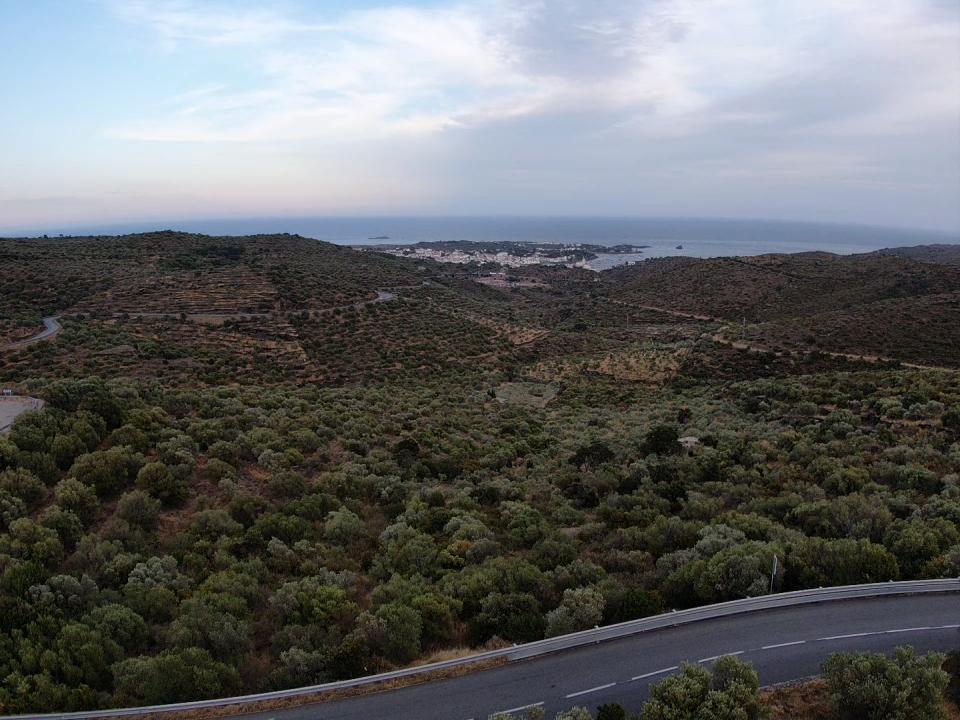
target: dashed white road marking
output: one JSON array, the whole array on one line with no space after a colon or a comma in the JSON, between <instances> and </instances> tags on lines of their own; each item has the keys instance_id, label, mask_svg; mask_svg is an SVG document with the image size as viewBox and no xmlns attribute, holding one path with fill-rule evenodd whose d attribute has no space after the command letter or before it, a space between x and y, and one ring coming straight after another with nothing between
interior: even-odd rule
<instances>
[{"instance_id":1,"label":"dashed white road marking","mask_svg":"<svg viewBox=\"0 0 960 720\"><path fill-rule=\"evenodd\" d=\"M818 638L810 642L839 640L873 636L879 635L949 629L960 629L960 624L948 624L939 626L923 626L829 636ZM604 690L617 685L616 681L606 684L568 694L564 697L568 699ZM632 677L630 681L637 681L678 670L679 666L675 665ZM770 650L805 644L808 640L799 640L762 646L760 650ZM747 651L739 650L704 658L696 661L701 664L712 662L726 656L737 656L742 655ZM500 711L492 714L508 714L543 705L545 701L542 701Z\"/></svg>"},{"instance_id":2,"label":"dashed white road marking","mask_svg":"<svg viewBox=\"0 0 960 720\"><path fill-rule=\"evenodd\" d=\"M807 640L798 640L800 641L786 642L777 644L762 646L760 650L768 650L798 645L805 644Z\"/></svg>"},{"instance_id":3,"label":"dashed white road marking","mask_svg":"<svg viewBox=\"0 0 960 720\"><path fill-rule=\"evenodd\" d=\"M723 657L730 656L736 656L744 654L745 651L741 650L739 651L731 652L705 658L701 659L696 662L701 663L705 663L714 661Z\"/></svg>"},{"instance_id":4,"label":"dashed white road marking","mask_svg":"<svg viewBox=\"0 0 960 720\"><path fill-rule=\"evenodd\" d=\"M517 712L526 709L540 706L544 705L544 701L540 701L538 702L525 705L504 710L496 711L490 715L505 714L509 714Z\"/></svg>"},{"instance_id":5,"label":"dashed white road marking","mask_svg":"<svg viewBox=\"0 0 960 720\"><path fill-rule=\"evenodd\" d=\"M631 681L635 681L674 671L679 669L679 666L670 666L672 667L665 668L640 675L631 678Z\"/></svg>"},{"instance_id":6,"label":"dashed white road marking","mask_svg":"<svg viewBox=\"0 0 960 720\"><path fill-rule=\"evenodd\" d=\"M584 690L568 694L565 696L567 699L599 691L615 686L618 683L614 682L610 683Z\"/></svg>"}]
</instances>

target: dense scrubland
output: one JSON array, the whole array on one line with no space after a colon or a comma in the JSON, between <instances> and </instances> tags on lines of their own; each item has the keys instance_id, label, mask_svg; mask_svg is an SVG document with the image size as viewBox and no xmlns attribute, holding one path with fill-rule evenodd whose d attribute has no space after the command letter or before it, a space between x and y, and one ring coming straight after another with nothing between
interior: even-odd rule
<instances>
[{"instance_id":1,"label":"dense scrubland","mask_svg":"<svg viewBox=\"0 0 960 720\"><path fill-rule=\"evenodd\" d=\"M774 256L723 261L657 260L603 274L548 268L523 268L541 286L502 290L475 283L476 268L416 262L285 236L222 239L161 232L143 237L0 241L0 255L13 271L0 277L0 316L8 333L60 313L65 330L55 341L0 353L0 381L46 401L45 410L22 416L0 444L0 703L3 711L62 710L167 702L310 684L400 666L441 651L530 640L669 610L770 592L773 555L783 563L773 589L960 575L960 372L960 354L951 351L956 302L929 316L926 310L959 289L956 268L899 257ZM771 350L795 342L794 355L737 349L714 339L759 307L766 312L750 340ZM827 356L831 347L946 367L927 369ZM896 312L873 313L877 302L905 306L925 322L901 322ZM835 345L804 339L826 326ZM711 316L699 321L638 305Z\"/></svg>"}]
</instances>

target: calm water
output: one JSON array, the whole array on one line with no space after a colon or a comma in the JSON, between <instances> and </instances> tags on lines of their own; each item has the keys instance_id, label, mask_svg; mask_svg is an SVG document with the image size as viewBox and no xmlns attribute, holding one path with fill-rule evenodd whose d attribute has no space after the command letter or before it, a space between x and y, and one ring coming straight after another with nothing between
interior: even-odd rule
<instances>
[{"instance_id":1,"label":"calm water","mask_svg":"<svg viewBox=\"0 0 960 720\"><path fill-rule=\"evenodd\" d=\"M960 236L932 232L853 226L774 221L606 218L384 217L331 217L327 218L266 218L231 220L189 220L161 223L134 223L110 226L40 230L39 232L111 234L167 228L218 235L235 235L287 232L346 245L453 240L484 241L524 241L533 242L650 245L642 253L629 259L675 255L706 257L820 250L843 254L866 252L887 247L933 243L960 243ZM388 236L390 240L371 240L379 236ZM608 258L611 264L624 258Z\"/></svg>"}]
</instances>

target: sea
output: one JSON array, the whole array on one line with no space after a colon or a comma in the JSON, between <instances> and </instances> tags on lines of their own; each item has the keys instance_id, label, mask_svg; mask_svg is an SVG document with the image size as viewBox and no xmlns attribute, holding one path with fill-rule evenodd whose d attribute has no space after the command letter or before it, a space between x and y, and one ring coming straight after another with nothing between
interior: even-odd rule
<instances>
[{"instance_id":1,"label":"sea","mask_svg":"<svg viewBox=\"0 0 960 720\"><path fill-rule=\"evenodd\" d=\"M960 234L894 228L769 220L597 217L436 217L342 216L338 217L276 217L145 222L40 230L36 234L116 234L172 229L216 235L245 235L265 233L293 233L342 245L411 244L422 241L508 241L544 243L648 246L636 253L603 255L591 264L598 270L628 261L669 256L711 257L825 251L840 254L864 253L884 248L939 243L960 244Z\"/></svg>"}]
</instances>

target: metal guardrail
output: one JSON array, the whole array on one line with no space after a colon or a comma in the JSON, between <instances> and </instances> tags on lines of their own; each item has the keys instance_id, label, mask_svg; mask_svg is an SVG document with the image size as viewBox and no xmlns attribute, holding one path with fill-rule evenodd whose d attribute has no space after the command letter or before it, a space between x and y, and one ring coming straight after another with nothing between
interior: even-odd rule
<instances>
[{"instance_id":1,"label":"metal guardrail","mask_svg":"<svg viewBox=\"0 0 960 720\"><path fill-rule=\"evenodd\" d=\"M611 640L642 632L672 627L677 625L770 609L839 600L935 592L960 592L960 579L891 582L804 590L761 596L694 608L626 622L525 644L511 649L507 656L507 660L517 660L575 647L585 644Z\"/></svg>"},{"instance_id":2,"label":"metal guardrail","mask_svg":"<svg viewBox=\"0 0 960 720\"><path fill-rule=\"evenodd\" d=\"M63 713L0 716L0 720L39 720L119 717L238 705L310 695L327 691L353 688L501 658L510 662L679 625L772 609L842 600L917 594L960 592L960 578L933 580L890 582L812 589L742 599L639 619L455 659L348 680L258 694L172 704L129 708Z\"/></svg>"}]
</instances>

